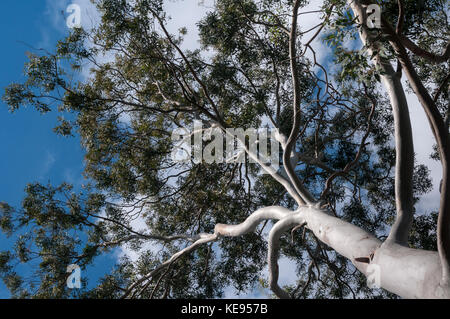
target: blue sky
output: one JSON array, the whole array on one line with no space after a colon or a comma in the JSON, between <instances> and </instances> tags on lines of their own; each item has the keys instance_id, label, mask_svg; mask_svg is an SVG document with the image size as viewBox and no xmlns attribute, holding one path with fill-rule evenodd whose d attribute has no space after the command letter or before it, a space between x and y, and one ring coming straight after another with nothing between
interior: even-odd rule
<instances>
[{"instance_id":1,"label":"blue sky","mask_svg":"<svg viewBox=\"0 0 450 319\"><path fill-rule=\"evenodd\" d=\"M56 185L64 181L73 183L78 189L82 182L83 154L78 137L64 138L56 135L52 130L56 123L56 111L43 115L29 107L21 109L12 114L8 110L6 105L0 101L0 142L2 146L2 154L0 158L0 201L8 202L12 206L19 206L24 194L24 189L27 183L37 182ZM68 30L63 22L61 26L55 25L55 14L59 14L53 4L58 3L64 5L64 1L36 0L31 1L3 0L0 3L0 31L2 42L2 49L0 53L0 86L2 95L6 86L12 82L19 82L23 80L23 66L26 61L25 51L32 51L31 47L52 50L57 40L62 38ZM95 271L91 268L89 277L93 280L112 266L112 257L99 259ZM0 250L5 250L11 247L11 242L0 232ZM0 298L6 298L10 295L1 281L0 284Z\"/></svg>"},{"instance_id":2,"label":"blue sky","mask_svg":"<svg viewBox=\"0 0 450 319\"><path fill-rule=\"evenodd\" d=\"M56 123L57 113L53 112L42 115L31 107L22 108L11 114L4 102L0 100L0 141L4 155L0 157L0 202L7 202L12 206L19 207L24 195L24 189L28 183L37 182L56 185L64 181L74 184L77 190L82 184L83 154L78 137L64 138L55 134L52 130ZM61 39L69 31L60 10L64 10L71 1L65 0L35 0L31 1L3 0L0 3L0 26L3 48L0 52L1 69L0 76L0 91L2 96L6 86L13 82L20 82L24 80L23 71L24 64L27 60L26 52L41 48L53 51L57 40ZM189 1L184 2L182 11L176 3L169 1L167 5L169 11L173 12L174 24L171 29L175 30L182 25L187 25L191 32L191 36L185 44L186 48L193 48L197 46L197 36L195 30L195 18L199 13L196 6L189 6ZM114 253L108 256L97 258L95 263L83 277L88 276L91 285L103 274L111 269L118 255ZM0 233L0 251L10 249L12 242ZM80 4L84 13L90 10L87 0L75 0L72 2ZM9 298L9 293L0 280L0 298ZM226 293L230 298L234 293L230 291ZM128 250L122 253L128 255Z\"/></svg>"}]
</instances>

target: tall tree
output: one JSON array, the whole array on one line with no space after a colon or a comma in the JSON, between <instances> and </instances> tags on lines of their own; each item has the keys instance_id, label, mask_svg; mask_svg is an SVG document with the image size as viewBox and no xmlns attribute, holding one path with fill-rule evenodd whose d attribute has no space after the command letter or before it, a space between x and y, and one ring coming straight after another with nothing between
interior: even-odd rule
<instances>
[{"instance_id":1,"label":"tall tree","mask_svg":"<svg viewBox=\"0 0 450 319\"><path fill-rule=\"evenodd\" d=\"M186 29L172 35L167 28L168 17L161 0L96 0L102 22L92 30L74 29L67 38L59 42L55 52L29 54L25 83L9 85L3 98L12 111L24 105L32 105L45 114L56 106L60 113L71 113L73 120L62 117L55 131L63 135L80 134L85 153L85 174L90 183L78 194L67 183L58 186L29 184L21 209L2 203L0 225L3 231L17 239L14 248L0 254L0 274L13 295L20 297L162 298L197 297L220 297L229 285L241 291L260 285L268 286L278 298L412 297L427 298L450 298L450 294L449 121L449 45L448 2L441 0L423 2L410 0L359 1L327 0L323 3L320 23L305 30L299 28L299 21L306 15L305 0L217 0L211 11L198 24L202 47L193 51L182 50ZM409 110L402 79L403 74L423 107L436 140L434 158L442 163L441 199L437 213L414 215L418 198L432 189L427 167L416 163ZM235 140L243 154L234 154L240 161L199 161L197 155L223 152L220 147L210 148L221 133L226 138L234 128L250 129L267 127L275 132L267 144L279 144L282 152L268 154L277 159L272 166L260 158L263 149L239 134ZM70 290L66 285L68 264L76 264L85 269L95 258L120 246L140 252L138 260L124 258L92 289ZM179 144L173 133L182 128L194 128L200 121L204 143L197 145L188 161L174 161L173 153ZM279 256L284 255L297 264L298 281L291 286L279 287ZM311 44L317 39L331 47L331 56L322 64ZM18 263L29 263L36 273L30 281L15 268ZM382 13L379 25L370 22L375 3ZM76 81L73 75L81 69L90 69L90 78ZM361 42L359 51L344 45L353 39ZM383 289L370 289L366 284L365 276L372 280ZM261 274L266 265L270 273L267 281ZM200 142L192 130L187 140ZM142 230L134 227L136 218L142 222Z\"/></svg>"}]
</instances>

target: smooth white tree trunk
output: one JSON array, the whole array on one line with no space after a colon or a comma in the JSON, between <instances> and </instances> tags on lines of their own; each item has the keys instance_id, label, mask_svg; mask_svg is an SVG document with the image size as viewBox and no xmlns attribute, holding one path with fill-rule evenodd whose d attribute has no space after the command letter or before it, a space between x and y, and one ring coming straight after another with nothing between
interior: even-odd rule
<instances>
[{"instance_id":1,"label":"smooth white tree trunk","mask_svg":"<svg viewBox=\"0 0 450 319\"><path fill-rule=\"evenodd\" d=\"M258 224L264 220L271 219L278 220L271 231L269 237L269 251L268 258L270 278L270 286L278 297L287 298L288 294L281 289L277 283L279 272L284 270L278 268L278 239L282 232L297 225L304 224L306 228L313 232L316 237L338 253L351 261L357 269L365 275L378 276L379 286L403 298L450 298L450 289L441 287L439 283L441 276L439 256L437 252L409 248L398 244L384 243L368 232L354 225L336 217L316 206L301 206L295 213L282 207L273 206L260 209L250 216L242 223L238 225L230 225L218 224L215 228L215 234L218 240L221 236L239 236L255 230ZM371 263L357 261L357 258L368 257ZM377 269L378 273L372 271Z\"/></svg>"},{"instance_id":2,"label":"smooth white tree trunk","mask_svg":"<svg viewBox=\"0 0 450 319\"><path fill-rule=\"evenodd\" d=\"M370 264L375 265L372 269L379 268L380 287L404 298L450 298L450 289L440 287L441 271L439 256L437 252L410 248L395 244L384 244L371 234L358 227L333 216L317 208L309 207L299 209L301 218L299 222L305 222L307 227L315 234L317 238L353 263L357 269L367 276L369 263L355 261L355 258L368 257L373 254Z\"/></svg>"}]
</instances>

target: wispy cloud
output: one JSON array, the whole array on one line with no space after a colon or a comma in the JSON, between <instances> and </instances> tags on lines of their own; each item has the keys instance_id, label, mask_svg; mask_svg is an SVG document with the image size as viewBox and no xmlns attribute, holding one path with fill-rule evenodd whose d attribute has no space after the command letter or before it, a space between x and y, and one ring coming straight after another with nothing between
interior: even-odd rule
<instances>
[{"instance_id":1,"label":"wispy cloud","mask_svg":"<svg viewBox=\"0 0 450 319\"><path fill-rule=\"evenodd\" d=\"M39 175L39 179L42 180L48 177L49 174L56 161L56 158L54 153L49 151L46 151L46 154L44 162L42 163L42 167Z\"/></svg>"}]
</instances>

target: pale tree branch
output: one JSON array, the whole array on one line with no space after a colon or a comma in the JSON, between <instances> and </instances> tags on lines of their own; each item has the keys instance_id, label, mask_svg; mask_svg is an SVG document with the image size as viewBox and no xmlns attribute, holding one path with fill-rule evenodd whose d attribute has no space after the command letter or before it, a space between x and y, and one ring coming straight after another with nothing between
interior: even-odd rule
<instances>
[{"instance_id":1,"label":"pale tree branch","mask_svg":"<svg viewBox=\"0 0 450 319\"><path fill-rule=\"evenodd\" d=\"M414 151L411 124L406 96L401 82L391 64L380 55L380 47L376 40L374 35L369 32L367 25L367 15L365 9L359 0L348 0L348 3L361 25L360 32L360 37L363 44L368 47L369 54L373 57L373 61L382 71L381 77L384 85L389 95L394 118L396 153L395 184L395 189L396 209L397 215L396 220L390 232L387 242L407 245L409 233L413 219L413 189Z\"/></svg>"},{"instance_id":2,"label":"pale tree branch","mask_svg":"<svg viewBox=\"0 0 450 319\"><path fill-rule=\"evenodd\" d=\"M269 164L264 163L258 156L258 154L255 154L246 146L245 141L238 138L242 148L248 155L251 159L260 165L262 169L272 177L286 189L286 190L299 205L304 204L303 199L294 188L292 184L289 180L285 178L281 175ZM233 138L235 137L224 127L219 123L217 123L217 126L220 127L223 132ZM281 142L282 147L284 142Z\"/></svg>"},{"instance_id":3,"label":"pale tree branch","mask_svg":"<svg viewBox=\"0 0 450 319\"><path fill-rule=\"evenodd\" d=\"M333 216L328 212L321 209L317 206L300 206L296 212L277 206L272 206L259 209L247 218L243 223L236 225L228 225L220 224L216 225L214 234L201 234L196 242L175 254L168 260L128 287L125 291L123 298L134 296L134 291L139 288L141 284L147 285L146 281L151 280L164 269L168 267L179 258L193 251L203 244L216 241L222 236L239 236L254 231L259 223L268 219L280 220L273 228L269 235L269 248L270 286L277 296L281 298L290 298L288 294L278 286L278 265L279 239L284 231L297 225L305 225L321 241L349 260L365 275L369 274L369 264L374 264L379 270L380 287L405 298L450 298L450 289L440 287L439 257L436 252L414 249L395 244L385 246L373 235L354 225ZM372 256L367 264L363 256Z\"/></svg>"},{"instance_id":4,"label":"pale tree branch","mask_svg":"<svg viewBox=\"0 0 450 319\"><path fill-rule=\"evenodd\" d=\"M218 239L218 234L200 234L199 236L200 238L192 244L176 253L168 260L163 263L154 269L149 273L136 281L126 289L126 292L122 295L121 299L127 298L133 291L137 287L145 281L150 279L157 274L162 270L169 266L178 259L194 250L199 246L206 243L212 242Z\"/></svg>"},{"instance_id":5,"label":"pale tree branch","mask_svg":"<svg viewBox=\"0 0 450 319\"><path fill-rule=\"evenodd\" d=\"M243 223L236 225L217 224L215 227L215 232L221 236L225 236L232 237L240 236L248 233L253 232L260 223L265 220L272 219L280 220L293 213L292 211L280 206L270 206L259 209L249 216Z\"/></svg>"},{"instance_id":6,"label":"pale tree branch","mask_svg":"<svg viewBox=\"0 0 450 319\"><path fill-rule=\"evenodd\" d=\"M300 88L297 63L296 59L297 57L296 51L297 29L297 20L298 12L301 2L302 1L296 0L294 4L289 43L289 51L291 72L294 92L293 111L294 117L293 126L283 152L283 163L287 174L299 195L301 196L304 204L311 204L315 202L315 200L311 193L306 189L295 173L294 168L291 163L291 159L292 153L295 148L295 146L300 129Z\"/></svg>"},{"instance_id":7,"label":"pale tree branch","mask_svg":"<svg viewBox=\"0 0 450 319\"><path fill-rule=\"evenodd\" d=\"M419 100L427 116L433 133L436 139L439 151L443 172L439 213L437 229L438 245L438 251L440 256L442 268L442 284L446 286L450 286L450 198L449 194L450 190L450 137L446 123L429 92L422 82L411 61L402 42L386 19L381 18L383 31L390 36L389 42L396 52L412 88Z\"/></svg>"},{"instance_id":8,"label":"pale tree branch","mask_svg":"<svg viewBox=\"0 0 450 319\"><path fill-rule=\"evenodd\" d=\"M247 233L253 232L262 221L270 219L280 219L284 218L293 212L283 207L275 206L270 206L259 209L249 216L243 223L236 225L216 224L213 234L205 234L203 233L196 236L197 240L192 244L176 253L169 259L136 281L127 288L121 298L128 298L130 295L133 296L133 291L148 280L152 280L154 276L158 274L159 272L173 264L179 258L193 251L201 245L215 241L223 236L227 236L234 237L241 236Z\"/></svg>"},{"instance_id":9,"label":"pale tree branch","mask_svg":"<svg viewBox=\"0 0 450 319\"><path fill-rule=\"evenodd\" d=\"M350 260L358 270L367 276L375 270L381 287L404 298L450 298L450 287L440 287L440 266L438 253L419 249L414 249L397 244L385 245L373 235L358 227L339 218L332 216L330 212L322 210L315 206L302 206L297 211L300 217L299 223L306 223L305 227L311 231L320 241L333 249L339 254ZM369 263L357 261L369 255ZM373 266L371 270L368 265Z\"/></svg>"},{"instance_id":10,"label":"pale tree branch","mask_svg":"<svg viewBox=\"0 0 450 319\"><path fill-rule=\"evenodd\" d=\"M275 224L272 228L269 234L268 247L268 258L269 280L269 285L271 289L275 294L275 295L281 299L290 299L291 297L289 293L288 293L278 285L279 271L278 260L279 256L280 244L280 238L283 233L287 230L293 227L303 223L303 219L302 219L300 214L297 213L286 217Z\"/></svg>"}]
</instances>

